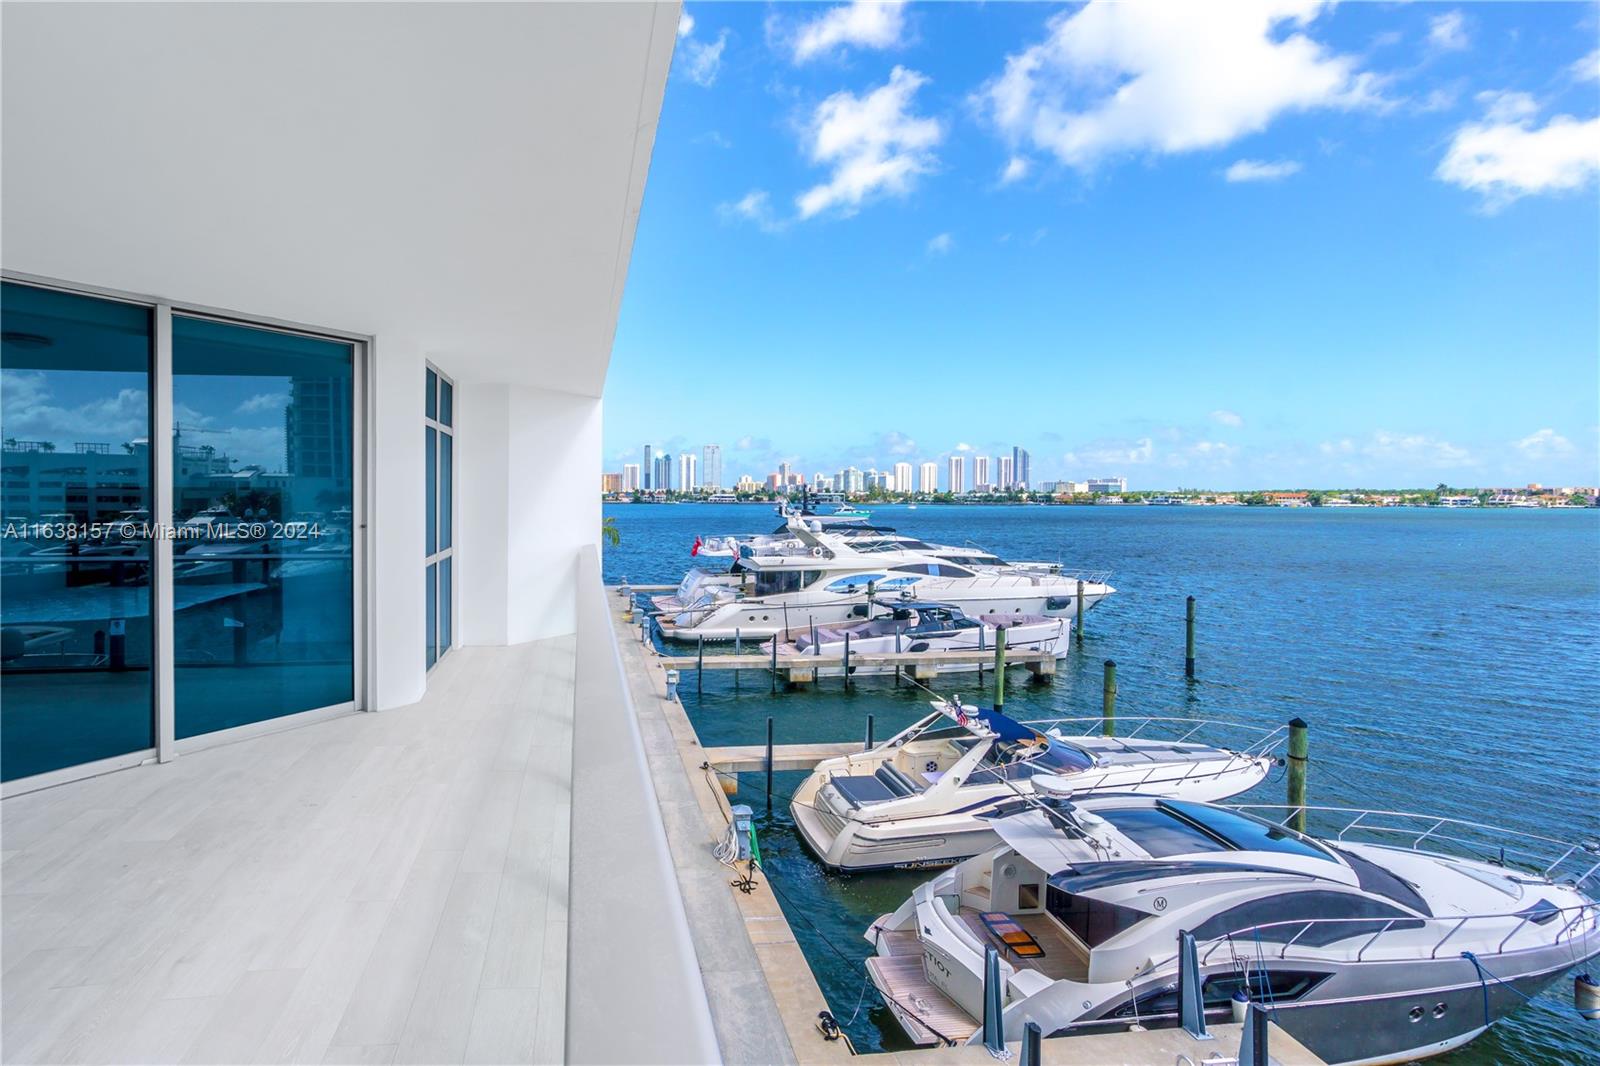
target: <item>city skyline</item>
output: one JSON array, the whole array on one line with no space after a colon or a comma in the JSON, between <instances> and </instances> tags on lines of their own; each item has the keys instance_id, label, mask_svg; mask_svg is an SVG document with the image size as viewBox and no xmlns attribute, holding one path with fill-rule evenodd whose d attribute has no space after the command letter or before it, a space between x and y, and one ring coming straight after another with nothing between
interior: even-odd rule
<instances>
[{"instance_id":1,"label":"city skyline","mask_svg":"<svg viewBox=\"0 0 1600 1066\"><path fill-rule=\"evenodd\" d=\"M893 9L875 39L846 34L801 60L790 45L807 9L689 4L661 123L606 395L608 470L636 458L637 438L681 450L685 410L701 411L694 435L722 441L727 472L773 470L782 459L831 470L963 454L1004 455L1016 438L1031 443L1034 481L1121 470L1136 484L1278 484L1594 483L1600 476L1600 263L1595 175L1600 169L1600 70L1593 5L1258 5L1223 20L1199 4L1150 23L1137 5L919 5ZM1102 88L1126 84L1138 110ZM864 171L898 179L852 181Z\"/></svg>"}]
</instances>

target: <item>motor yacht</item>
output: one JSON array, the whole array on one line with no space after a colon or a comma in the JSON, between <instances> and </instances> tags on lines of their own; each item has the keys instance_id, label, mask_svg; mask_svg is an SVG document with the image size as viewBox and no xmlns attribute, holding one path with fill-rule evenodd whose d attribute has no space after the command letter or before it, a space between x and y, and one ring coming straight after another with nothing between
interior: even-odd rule
<instances>
[{"instance_id":1,"label":"motor yacht","mask_svg":"<svg viewBox=\"0 0 1600 1066\"><path fill-rule=\"evenodd\" d=\"M935 700L935 712L869 750L821 762L793 797L790 811L803 840L828 867L845 870L947 865L998 845L992 812L1021 797L1031 797L1036 777L1070 783L1075 796L1111 791L1206 800L1236 796L1262 781L1276 762L1272 751L1283 739L1282 731L1260 731L1239 751L1190 741L1186 737L1213 723L1187 722L1188 735L1180 740L1068 734L1062 727L1019 722L999 712ZM1155 720L1135 720L1131 727L1139 732Z\"/></svg>"},{"instance_id":2,"label":"motor yacht","mask_svg":"<svg viewBox=\"0 0 1600 1066\"><path fill-rule=\"evenodd\" d=\"M791 517L789 541L757 550L741 548L739 585L692 575L674 596L654 603L662 637L678 641L766 639L786 630L868 619L893 612L894 601L921 600L952 604L970 616L1003 614L1077 618L1077 591L1081 579L1085 611L1116 591L1100 576L1011 566L981 570L945 559L927 549L909 549L899 545L857 545L851 539L813 531Z\"/></svg>"},{"instance_id":3,"label":"motor yacht","mask_svg":"<svg viewBox=\"0 0 1600 1066\"><path fill-rule=\"evenodd\" d=\"M910 1038L919 1043L980 1041L987 948L1000 951L1002 1029L1014 1040L1030 1020L1054 1036L1179 1024L1181 933L1194 937L1194 973L1205 1019L1229 1020L1234 999L1257 1002L1277 1024L1328 1063L1355 1066L1401 1062L1440 1054L1467 1043L1575 965L1600 954L1600 908L1594 900L1600 844L1577 845L1443 817L1320 808L1302 809L1324 830L1320 839L1288 828L1294 811L1129 795L1080 797L1069 785L1035 779L1036 799L1016 801L991 819L1000 844L921 885L896 911L875 921L865 936L877 947L868 972Z\"/></svg>"},{"instance_id":4,"label":"motor yacht","mask_svg":"<svg viewBox=\"0 0 1600 1066\"><path fill-rule=\"evenodd\" d=\"M769 654L775 640L780 658L842 655L848 641L851 654L980 651L994 648L998 626L1004 626L1008 648L1015 651L1043 651L1062 658L1070 651L1070 618L1035 615L985 615L972 619L954 605L914 601L896 603L890 613L872 619L782 632L762 646ZM851 676L894 673L897 666L876 665L851 665ZM981 662L942 662L937 669L941 673L978 671ZM819 676L839 676L845 667L818 667Z\"/></svg>"}]
</instances>

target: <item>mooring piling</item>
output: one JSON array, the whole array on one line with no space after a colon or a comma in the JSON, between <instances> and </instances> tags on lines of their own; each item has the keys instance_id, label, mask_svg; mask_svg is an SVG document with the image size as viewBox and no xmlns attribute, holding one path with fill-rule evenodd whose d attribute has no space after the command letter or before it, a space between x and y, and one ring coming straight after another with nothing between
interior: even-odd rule
<instances>
[{"instance_id":1,"label":"mooring piling","mask_svg":"<svg viewBox=\"0 0 1600 1066\"><path fill-rule=\"evenodd\" d=\"M1117 691L1116 663L1108 658L1104 663L1102 703L1103 725L1103 735L1108 737L1115 736L1115 707Z\"/></svg>"},{"instance_id":2,"label":"mooring piling","mask_svg":"<svg viewBox=\"0 0 1600 1066\"><path fill-rule=\"evenodd\" d=\"M1185 673L1187 678L1191 680L1195 679L1195 596L1189 595L1186 601L1186 642Z\"/></svg>"},{"instance_id":3,"label":"mooring piling","mask_svg":"<svg viewBox=\"0 0 1600 1066\"><path fill-rule=\"evenodd\" d=\"M1287 763L1287 801L1292 810L1291 823L1297 831L1304 832L1306 828L1306 797L1308 750L1308 723L1296 716L1289 724Z\"/></svg>"},{"instance_id":4,"label":"mooring piling","mask_svg":"<svg viewBox=\"0 0 1600 1066\"><path fill-rule=\"evenodd\" d=\"M1074 620L1076 637L1076 641L1079 647L1082 647L1086 616L1085 609L1085 598L1084 581L1080 576L1076 583L1076 616Z\"/></svg>"},{"instance_id":5,"label":"mooring piling","mask_svg":"<svg viewBox=\"0 0 1600 1066\"><path fill-rule=\"evenodd\" d=\"M869 713L866 720L865 750L870 750L874 744L874 715Z\"/></svg>"},{"instance_id":6,"label":"mooring piling","mask_svg":"<svg viewBox=\"0 0 1600 1066\"><path fill-rule=\"evenodd\" d=\"M775 635L772 640L771 663L771 687L770 692L776 695L778 682L778 642Z\"/></svg>"},{"instance_id":7,"label":"mooring piling","mask_svg":"<svg viewBox=\"0 0 1600 1066\"><path fill-rule=\"evenodd\" d=\"M1006 630L1004 625L996 626L994 667L995 675L995 684L994 707L996 712L1001 712L1003 708L1005 695L1006 637Z\"/></svg>"},{"instance_id":8,"label":"mooring piling","mask_svg":"<svg viewBox=\"0 0 1600 1066\"><path fill-rule=\"evenodd\" d=\"M766 806L769 814L772 807L774 744L774 719L769 716L766 722L765 777Z\"/></svg>"},{"instance_id":9,"label":"mooring piling","mask_svg":"<svg viewBox=\"0 0 1600 1066\"><path fill-rule=\"evenodd\" d=\"M703 694L704 660L704 636L700 635L698 639L697 650L696 676L697 688L697 695Z\"/></svg>"},{"instance_id":10,"label":"mooring piling","mask_svg":"<svg viewBox=\"0 0 1600 1066\"><path fill-rule=\"evenodd\" d=\"M848 629L844 635L842 670L844 681L844 689L849 690L851 686L850 675L850 635Z\"/></svg>"}]
</instances>

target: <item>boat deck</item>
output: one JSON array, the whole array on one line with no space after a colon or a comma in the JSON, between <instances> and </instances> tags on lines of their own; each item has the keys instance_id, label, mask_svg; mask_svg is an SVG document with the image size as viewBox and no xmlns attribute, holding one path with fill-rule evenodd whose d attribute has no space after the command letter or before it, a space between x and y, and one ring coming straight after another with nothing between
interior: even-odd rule
<instances>
[{"instance_id":1,"label":"boat deck","mask_svg":"<svg viewBox=\"0 0 1600 1066\"><path fill-rule=\"evenodd\" d=\"M1017 968L1033 970L1053 979L1087 980L1089 959L1086 952L1062 932L1047 914L1018 914L1010 916L1037 941L1045 953L1043 957L1019 959L985 928L976 910L963 907L960 917L981 941L994 944L1000 951L1002 959Z\"/></svg>"},{"instance_id":2,"label":"boat deck","mask_svg":"<svg viewBox=\"0 0 1600 1066\"><path fill-rule=\"evenodd\" d=\"M929 981L924 971L922 955L914 954L868 957L867 966L877 986L891 1001L891 1008L906 1021L909 1034L919 1045L936 1043L941 1039L957 1043L967 1041L981 1024Z\"/></svg>"}]
</instances>

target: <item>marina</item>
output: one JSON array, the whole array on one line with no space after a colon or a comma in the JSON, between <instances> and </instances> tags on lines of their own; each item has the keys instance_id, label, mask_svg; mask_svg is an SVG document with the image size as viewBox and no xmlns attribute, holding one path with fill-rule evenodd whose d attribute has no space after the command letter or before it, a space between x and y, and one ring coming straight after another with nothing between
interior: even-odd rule
<instances>
[{"instance_id":1,"label":"marina","mask_svg":"<svg viewBox=\"0 0 1600 1066\"><path fill-rule=\"evenodd\" d=\"M841 947L863 964L873 955L861 933L927 877L925 871L819 876L815 857L797 833L788 800L817 764L854 757L912 723L928 708L929 692L903 678L865 678L848 687L838 677L816 684L768 686L768 662L748 651L737 674L709 666L702 681L694 672L696 656L662 655L639 640L637 618L625 631L666 694L666 669L679 670L678 694L686 711L682 727L695 735L699 787L716 803L746 803L756 811L764 871L775 881L780 903L826 1002L842 1023L857 1014L846 1030L858 1051L905 1055L911 1045L880 1000L861 1006L861 970L846 965L835 949ZM1120 732L1138 728L1129 715L1177 710L1160 693L1176 688L1189 701L1188 717L1220 717L1215 699L1237 700L1240 661L1216 628L1219 614L1238 621L1226 588L1201 585L1197 680L1190 680L1184 667L1197 650L1186 642L1183 597L1153 630L1139 615L1119 619L1097 612L1089 621L1087 649L1062 659L1050 685L1023 680L1007 686L1007 713L1023 719L1047 719L1100 708L1105 684L1100 655L1116 654ZM1583 1029L1573 1030L1571 992L1558 985L1449 1057L1450 1062L1497 1062L1495 1047L1516 1046L1529 1016L1566 1015L1555 1030L1539 1026L1540 1040L1586 1040ZM1313 720L1311 804L1348 802L1357 773L1372 781L1371 771L1337 769L1349 760L1327 714L1302 698L1289 705ZM992 653L980 687L975 672L932 681L935 691L960 694L966 703L985 703L993 684ZM1288 780L1280 767L1267 783L1241 799L1282 803ZM1097 1061L1077 1036L1044 1044L1066 1044L1064 1061ZM1157 647L1155 659L1116 630L1129 624ZM1286 713L1274 720L1254 712L1237 720L1268 731L1286 724ZM770 775L763 737L763 716L776 716ZM1173 508L1173 522L1204 521L1207 515ZM912 518L938 521L941 511L922 508ZM1001 538L1023 531L994 526ZM1126 583L1139 578L1120 565ZM998 507L989 512L997 520L1008 515ZM615 622L626 626L620 602ZM1358 513L1344 512L1338 520L1356 519Z\"/></svg>"}]
</instances>

